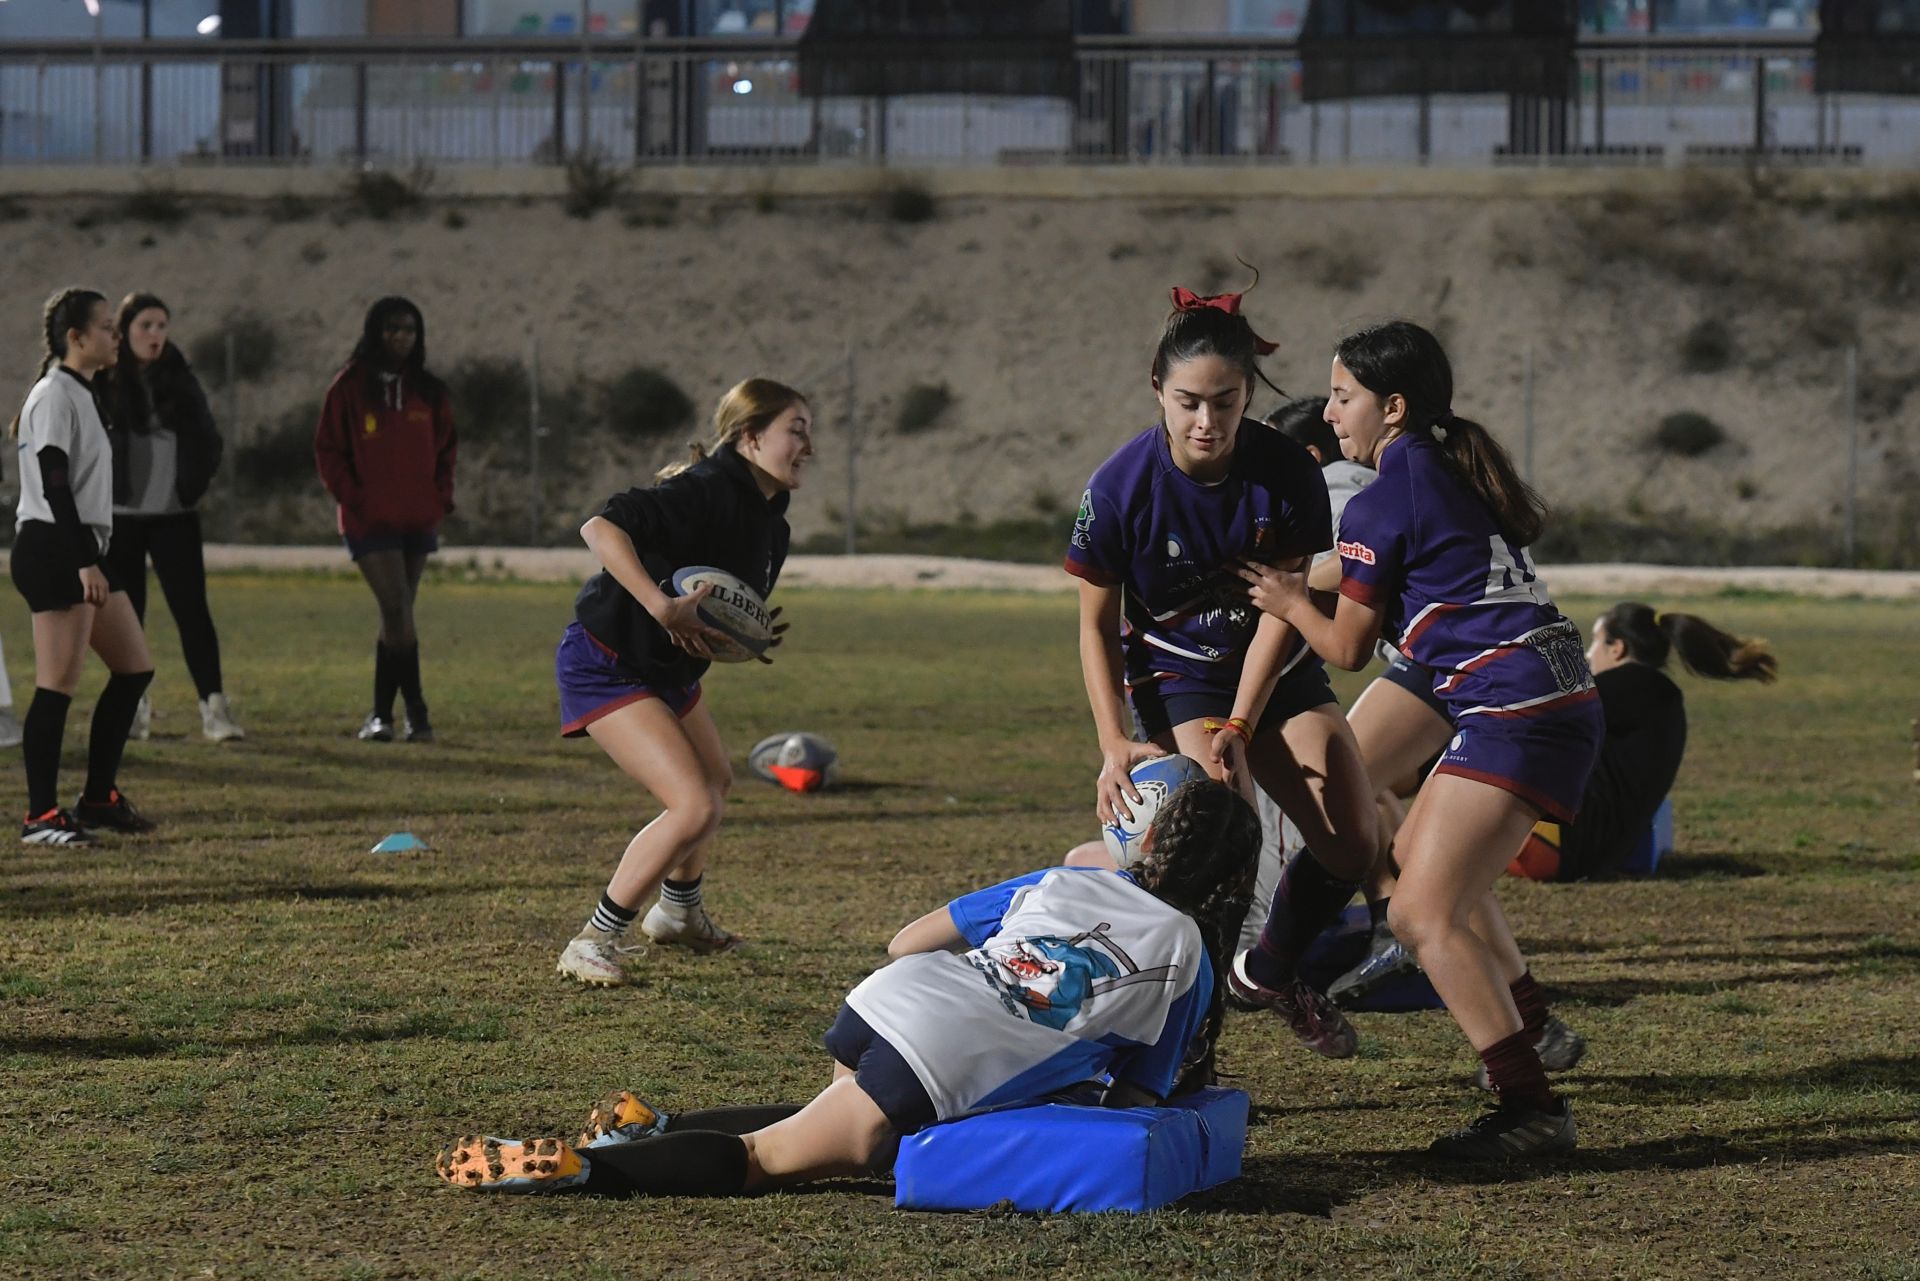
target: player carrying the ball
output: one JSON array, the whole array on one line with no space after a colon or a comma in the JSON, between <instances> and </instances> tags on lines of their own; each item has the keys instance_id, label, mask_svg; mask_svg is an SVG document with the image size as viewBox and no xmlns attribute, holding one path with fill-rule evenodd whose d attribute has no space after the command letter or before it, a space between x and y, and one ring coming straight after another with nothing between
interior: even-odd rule
<instances>
[{"instance_id":1,"label":"player carrying the ball","mask_svg":"<svg viewBox=\"0 0 1920 1281\"><path fill-rule=\"evenodd\" d=\"M1152 384L1163 419L1119 448L1095 473L1081 501L1064 567L1080 579L1080 656L1103 757L1097 808L1104 825L1138 798L1128 773L1141 758L1177 750L1250 790L1247 774L1296 822L1308 850L1282 873L1258 945L1235 958L1227 979L1236 998L1280 1014L1305 1046L1327 1057L1349 1057L1358 1039L1343 1014L1294 972L1305 949L1350 900L1375 853L1375 816L1365 769L1323 669L1292 628L1252 607L1235 571L1244 558L1293 569L1333 543L1328 494L1319 465L1305 449L1246 416L1261 356L1272 351L1240 313L1241 294L1201 297L1177 287L1152 366ZM1128 701L1144 740L1136 741L1127 720Z\"/></svg>"},{"instance_id":2,"label":"player carrying the ball","mask_svg":"<svg viewBox=\"0 0 1920 1281\"><path fill-rule=\"evenodd\" d=\"M711 585L675 597L662 587L677 569L700 564L732 574L763 597L772 591L787 554L790 534L784 514L813 451L811 410L801 393L769 379L747 379L724 393L714 413L715 437L711 452L695 445L695 463L665 470L657 484L616 495L581 530L603 568L583 586L555 657L564 737L591 736L626 773L653 793L665 809L630 840L591 918L558 958L557 971L593 986L625 983L623 939L649 895L660 893L640 927L653 942L713 953L732 948L738 938L712 922L701 901L706 845L720 824L733 772L714 720L701 699L700 681L717 649L733 643L699 614ZM775 623L770 644L778 644L786 625Z\"/></svg>"}]
</instances>

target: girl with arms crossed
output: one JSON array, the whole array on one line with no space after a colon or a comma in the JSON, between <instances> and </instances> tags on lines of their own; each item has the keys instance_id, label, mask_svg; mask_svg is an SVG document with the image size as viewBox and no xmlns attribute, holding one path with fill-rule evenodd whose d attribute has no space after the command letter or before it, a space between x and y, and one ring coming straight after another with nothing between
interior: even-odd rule
<instances>
[{"instance_id":1,"label":"girl with arms crossed","mask_svg":"<svg viewBox=\"0 0 1920 1281\"><path fill-rule=\"evenodd\" d=\"M69 287L48 299L43 316L45 354L40 377L13 423L20 468L20 491L10 575L32 611L36 688L22 731L29 798L21 840L27 844L78 846L93 844L89 827L144 833L155 827L117 790L117 771L139 702L152 678L152 667L138 617L104 561L112 533L112 455L90 380L115 360L116 338L111 310L103 294ZM57 783L66 718L89 645L104 660L111 674L92 715L86 786L73 812L59 807Z\"/></svg>"},{"instance_id":2,"label":"girl with arms crossed","mask_svg":"<svg viewBox=\"0 0 1920 1281\"><path fill-rule=\"evenodd\" d=\"M204 737L219 742L245 738L224 694L218 637L208 604L200 519L195 507L208 488L220 464L223 446L198 379L169 335L170 311L160 297L136 292L122 300L115 319L119 335L118 360L107 376L113 422L108 431L114 453L114 529L108 556L116 580L124 584L135 613L144 622L149 556L180 633L182 652L198 694ZM152 705L143 698L134 737L145 738Z\"/></svg>"},{"instance_id":3,"label":"girl with arms crossed","mask_svg":"<svg viewBox=\"0 0 1920 1281\"><path fill-rule=\"evenodd\" d=\"M396 691L405 699L406 719L400 731L409 742L431 742L434 736L422 690L414 604L427 556L438 548L438 527L452 510L456 439L447 387L426 369L424 320L418 308L405 297L386 297L375 302L366 315L360 340L327 392L314 442L320 479L338 504L338 525L349 554L376 598L381 621L376 645L373 708L356 734L362 741L391 742L395 736L393 708Z\"/></svg>"},{"instance_id":4,"label":"girl with arms crossed","mask_svg":"<svg viewBox=\"0 0 1920 1281\"><path fill-rule=\"evenodd\" d=\"M1344 1015L1294 973L1300 955L1352 896L1374 853L1374 818L1365 771L1320 662L1288 626L1251 608L1233 571L1243 557L1292 568L1333 543L1326 487L1309 452L1246 416L1261 355L1271 351L1240 314L1241 294L1202 298L1178 288L1151 369L1163 421L1128 442L1098 469L1084 494L1064 567L1080 579L1080 655L1103 757L1097 808L1104 824L1131 799L1127 771L1143 757L1180 751L1244 785L1247 771L1297 825L1309 850L1282 874L1258 946L1236 956L1226 980L1237 998L1276 1011L1308 1047L1327 1057L1350 1057L1358 1041ZM1147 741L1135 742L1127 724L1128 703Z\"/></svg>"},{"instance_id":5,"label":"girl with arms crossed","mask_svg":"<svg viewBox=\"0 0 1920 1281\"><path fill-rule=\"evenodd\" d=\"M1438 340L1415 324L1397 321L1351 334L1336 348L1328 416L1349 458L1373 464L1380 476L1347 503L1339 544L1344 576L1331 615L1310 595L1302 578L1250 560L1241 571L1259 608L1294 625L1320 655L1349 671L1365 665L1384 629L1403 655L1434 670L1456 732L1399 833L1394 851L1403 872L1389 911L1392 929L1409 945L1486 1068L1500 1105L1468 1127L1435 1141L1433 1152L1456 1160L1523 1157L1570 1150L1577 1140L1571 1111L1552 1091L1517 1000L1530 975L1491 888L1538 817L1572 818L1597 753L1602 727L1598 701L1576 628L1553 607L1524 550L1542 529L1544 507L1485 429L1452 413L1452 371Z\"/></svg>"},{"instance_id":6,"label":"girl with arms crossed","mask_svg":"<svg viewBox=\"0 0 1920 1281\"><path fill-rule=\"evenodd\" d=\"M972 1110L1034 1102L1110 1072L1102 1104L1118 1107L1151 1106L1183 1088L1182 1065L1219 1019L1217 972L1244 911L1261 828L1245 800L1219 782L1199 779L1176 790L1156 814L1142 858L1129 873L1077 868L1048 868L962 897L904 927L888 946L891 961L851 991L824 1041L834 1061L832 1082L809 1105L710 1109L663 1118L627 1092L596 1107L579 1141L464 1138L439 1154L438 1173L454 1185L483 1190L565 1190L612 1195L728 1196L891 1167L899 1137Z\"/></svg>"},{"instance_id":7,"label":"girl with arms crossed","mask_svg":"<svg viewBox=\"0 0 1920 1281\"><path fill-rule=\"evenodd\" d=\"M623 771L659 798L664 811L631 839L592 917L560 955L557 971L592 986L624 984L622 940L649 894L661 893L641 925L649 939L705 952L728 950L738 939L712 922L701 901L706 844L719 826L733 771L699 684L720 635L701 621L697 610L707 588L676 598L661 588L677 569L704 564L732 573L765 597L773 590L788 550L789 530L784 514L812 455L810 407L799 392L769 379L748 379L725 393L715 410L715 442L710 456L696 445L696 463L664 472L660 484L615 495L580 531L604 568L583 586L555 659L564 736L590 735Z\"/></svg>"}]
</instances>

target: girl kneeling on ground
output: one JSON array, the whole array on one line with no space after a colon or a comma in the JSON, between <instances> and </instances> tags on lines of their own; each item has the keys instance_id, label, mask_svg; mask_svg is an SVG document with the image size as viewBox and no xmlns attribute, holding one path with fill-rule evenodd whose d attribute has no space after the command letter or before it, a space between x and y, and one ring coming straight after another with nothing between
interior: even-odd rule
<instances>
[{"instance_id":1,"label":"girl kneeling on ground","mask_svg":"<svg viewBox=\"0 0 1920 1281\"><path fill-rule=\"evenodd\" d=\"M1260 837L1259 819L1244 799L1222 783L1198 779L1179 788L1157 812L1140 861L1126 874L1086 868L1048 868L962 897L904 927L888 946L891 962L850 992L825 1040L834 1061L832 1082L808 1105L712 1109L663 1118L627 1092L596 1106L580 1139L501 1140L469 1135L439 1154L438 1172L448 1183L481 1190L573 1190L612 1195L725 1196L890 1168L900 1137L973 1110L1033 1101L1110 1073L1102 1103L1118 1107L1148 1106L1204 1080L1182 1080L1182 1065L1210 1043L1221 1009L1218 974L1247 904Z\"/></svg>"}]
</instances>

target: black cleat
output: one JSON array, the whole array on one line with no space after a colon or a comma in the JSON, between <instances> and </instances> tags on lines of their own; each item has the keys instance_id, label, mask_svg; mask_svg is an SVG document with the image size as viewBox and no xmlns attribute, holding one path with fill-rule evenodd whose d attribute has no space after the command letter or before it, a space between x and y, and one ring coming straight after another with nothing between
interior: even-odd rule
<instances>
[{"instance_id":1,"label":"black cleat","mask_svg":"<svg viewBox=\"0 0 1920 1281\"><path fill-rule=\"evenodd\" d=\"M74 806L73 817L86 827L105 829L132 835L154 831L157 824L139 813L129 800L117 788L110 791L108 798L102 802L83 798Z\"/></svg>"},{"instance_id":2,"label":"black cleat","mask_svg":"<svg viewBox=\"0 0 1920 1281\"><path fill-rule=\"evenodd\" d=\"M68 810L54 808L36 817L30 816L24 820L21 839L23 844L68 847L83 847L95 845L98 840Z\"/></svg>"},{"instance_id":3,"label":"black cleat","mask_svg":"<svg viewBox=\"0 0 1920 1281\"><path fill-rule=\"evenodd\" d=\"M1514 1160L1571 1152L1576 1146L1576 1129L1568 1102L1559 1100L1556 1111L1542 1111L1519 1107L1502 1107L1483 1115L1468 1126L1443 1136L1430 1146L1429 1153L1441 1159L1467 1161Z\"/></svg>"}]
</instances>

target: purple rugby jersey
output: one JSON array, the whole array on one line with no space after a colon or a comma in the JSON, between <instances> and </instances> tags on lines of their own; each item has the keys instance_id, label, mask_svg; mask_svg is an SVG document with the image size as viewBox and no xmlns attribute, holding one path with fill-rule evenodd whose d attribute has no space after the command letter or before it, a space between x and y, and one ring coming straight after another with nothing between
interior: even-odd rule
<instances>
[{"instance_id":1,"label":"purple rugby jersey","mask_svg":"<svg viewBox=\"0 0 1920 1281\"><path fill-rule=\"evenodd\" d=\"M1436 671L1435 691L1447 704L1456 723L1470 715L1528 717L1596 697L1577 628L1555 608L1524 548L1514 548L1500 533L1485 503L1453 477L1433 440L1413 434L1390 443L1381 459L1376 480L1354 496L1343 511L1337 548L1342 560L1341 594L1384 612L1383 634L1410 659Z\"/></svg>"},{"instance_id":2,"label":"purple rugby jersey","mask_svg":"<svg viewBox=\"0 0 1920 1281\"><path fill-rule=\"evenodd\" d=\"M1305 449L1261 423L1241 420L1227 476L1213 485L1201 484L1180 471L1171 457L1164 427L1157 424L1122 446L1095 472L1083 496L1065 560L1066 571L1099 586L1122 586L1124 675L1129 688L1168 675L1212 685L1234 688L1260 613L1246 601L1246 584L1231 572L1240 557L1276 563L1313 555L1332 544L1330 504L1320 467ZM1284 666L1292 667L1306 651L1299 644Z\"/></svg>"}]
</instances>

